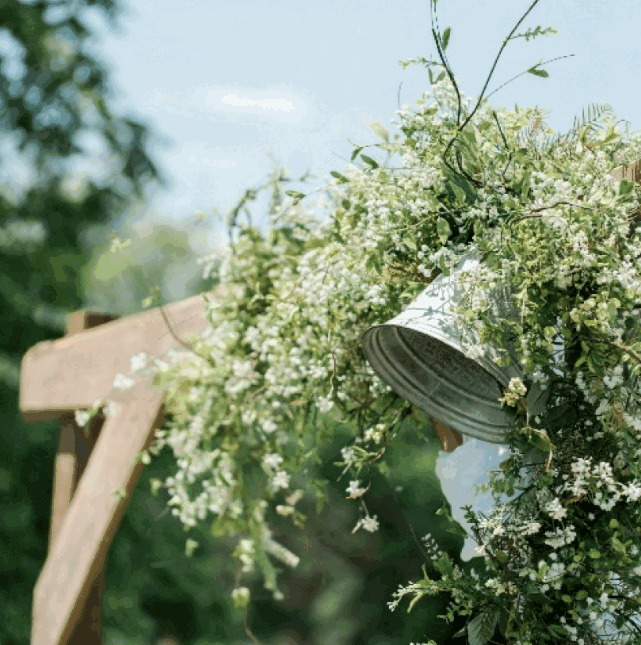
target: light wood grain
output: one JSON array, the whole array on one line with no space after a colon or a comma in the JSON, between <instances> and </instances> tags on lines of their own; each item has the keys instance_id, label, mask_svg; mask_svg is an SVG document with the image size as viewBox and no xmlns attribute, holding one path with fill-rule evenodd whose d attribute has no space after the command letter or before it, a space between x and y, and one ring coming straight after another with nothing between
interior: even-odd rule
<instances>
[{"instance_id":1,"label":"light wood grain","mask_svg":"<svg viewBox=\"0 0 641 645\"><path fill-rule=\"evenodd\" d=\"M159 308L151 310L106 323L97 328L57 340L38 343L28 350L23 357L21 367L20 408L23 417L28 423L58 418L66 412L91 407L96 399L103 399L110 394L115 376L119 373L126 374L131 373L130 358L141 351L161 359L168 350L187 351L174 337L167 326ZM206 316L206 302L201 294L162 307L172 328L179 338L185 340L185 334L204 332L209 325ZM220 289L210 294L218 299L226 297L227 291Z\"/></svg>"},{"instance_id":2,"label":"light wood grain","mask_svg":"<svg viewBox=\"0 0 641 645\"><path fill-rule=\"evenodd\" d=\"M163 423L163 393L143 385L111 398L117 407L113 416L107 417L52 547L34 590L34 613L38 618L32 628L32 645L58 645L67 643L82 616L85 601L98 575L103 568L106 555L144 465L136 460L136 455L153 443L154 430ZM113 495L113 490L123 489L128 495L123 499Z\"/></svg>"}]
</instances>

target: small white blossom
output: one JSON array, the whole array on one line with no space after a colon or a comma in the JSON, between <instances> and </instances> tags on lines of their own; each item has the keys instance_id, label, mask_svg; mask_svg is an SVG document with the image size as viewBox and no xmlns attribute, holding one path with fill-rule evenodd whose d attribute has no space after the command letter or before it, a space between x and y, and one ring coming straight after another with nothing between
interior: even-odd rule
<instances>
[{"instance_id":1,"label":"small white blossom","mask_svg":"<svg viewBox=\"0 0 641 645\"><path fill-rule=\"evenodd\" d=\"M78 426L85 427L90 418L90 414L88 411L76 410L75 413L75 420Z\"/></svg>"},{"instance_id":2,"label":"small white blossom","mask_svg":"<svg viewBox=\"0 0 641 645\"><path fill-rule=\"evenodd\" d=\"M545 507L546 512L554 519L560 519L564 517L567 513L567 509L562 506L557 497L554 500L546 504Z\"/></svg>"},{"instance_id":3,"label":"small white blossom","mask_svg":"<svg viewBox=\"0 0 641 645\"><path fill-rule=\"evenodd\" d=\"M366 489L359 488L359 480L351 480L348 489L347 487L347 492L350 497L354 498L362 496L366 491Z\"/></svg>"},{"instance_id":4,"label":"small white blossom","mask_svg":"<svg viewBox=\"0 0 641 645\"><path fill-rule=\"evenodd\" d=\"M276 490L282 489L286 489L289 487L289 483L290 475L285 471L278 471L273 477L271 481L272 487Z\"/></svg>"},{"instance_id":5,"label":"small white blossom","mask_svg":"<svg viewBox=\"0 0 641 645\"><path fill-rule=\"evenodd\" d=\"M144 368L147 363L147 355L143 352L139 352L130 358L130 363L131 369L134 373Z\"/></svg>"},{"instance_id":6,"label":"small white blossom","mask_svg":"<svg viewBox=\"0 0 641 645\"><path fill-rule=\"evenodd\" d=\"M113 383L113 387L118 389L125 390L130 389L134 384L134 380L120 373L115 376Z\"/></svg>"},{"instance_id":7,"label":"small white blossom","mask_svg":"<svg viewBox=\"0 0 641 645\"><path fill-rule=\"evenodd\" d=\"M371 533L376 532L379 528L379 523L376 516L367 516L367 517L360 519L357 523L355 527L352 531L352 534L356 533L360 528L364 528L367 531Z\"/></svg>"}]
</instances>

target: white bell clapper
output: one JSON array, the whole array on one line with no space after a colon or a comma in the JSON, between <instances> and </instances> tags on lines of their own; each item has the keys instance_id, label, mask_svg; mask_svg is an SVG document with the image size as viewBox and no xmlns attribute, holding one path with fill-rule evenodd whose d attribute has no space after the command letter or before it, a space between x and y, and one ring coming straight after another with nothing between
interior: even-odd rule
<instances>
[{"instance_id":1,"label":"white bell clapper","mask_svg":"<svg viewBox=\"0 0 641 645\"><path fill-rule=\"evenodd\" d=\"M494 504L491 492L481 493L476 491L476 486L489 481L489 471L499 467L500 462L508 458L510 453L509 445L493 444L463 435L463 443L452 452L439 451L435 466L435 472L440 483L443 494L451 506L453 518L463 527L467 534L461 553L461 559L467 561L481 554L474 551L480 547L474 538L472 528L464 516L463 506L471 505L473 511L477 514L481 512L487 516Z\"/></svg>"},{"instance_id":2,"label":"white bell clapper","mask_svg":"<svg viewBox=\"0 0 641 645\"><path fill-rule=\"evenodd\" d=\"M464 529L469 537L465 539L460 559L467 561L482 554L476 551L482 546L476 542L472 528L464 515L463 507L470 505L480 521L480 512L488 517L495 504L491 491L477 492L476 487L489 482L489 471L499 471L499 464L510 457L510 444L495 444L462 435L462 444L451 452L439 451L435 466L435 472L440 483L443 494L452 508L452 516ZM546 456L533 448L524 458L525 463L542 463ZM512 500L522 492L517 490L512 496L502 495L500 502L505 503Z\"/></svg>"}]
</instances>

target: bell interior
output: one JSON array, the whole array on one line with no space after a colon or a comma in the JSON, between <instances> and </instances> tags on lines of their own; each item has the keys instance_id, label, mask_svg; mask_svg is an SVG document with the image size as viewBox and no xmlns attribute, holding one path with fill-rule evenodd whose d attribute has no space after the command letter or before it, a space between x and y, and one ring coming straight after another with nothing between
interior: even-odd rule
<instances>
[{"instance_id":1,"label":"bell interior","mask_svg":"<svg viewBox=\"0 0 641 645\"><path fill-rule=\"evenodd\" d=\"M407 358L402 363L408 377L416 381L417 387L425 386L429 389L429 380L436 379L444 386L459 393L465 392L474 397L495 401L502 395L495 379L479 364L451 346L431 336L412 329L401 327L389 328L394 331L402 353Z\"/></svg>"},{"instance_id":2,"label":"bell interior","mask_svg":"<svg viewBox=\"0 0 641 645\"><path fill-rule=\"evenodd\" d=\"M431 335L401 326L391 325L381 325L367 333L363 339L368 360L379 377L401 396L418 407L426 414L465 433L494 442L499 442L504 435L507 423L498 400L502 394L496 378L475 361L468 358L459 350Z\"/></svg>"}]
</instances>

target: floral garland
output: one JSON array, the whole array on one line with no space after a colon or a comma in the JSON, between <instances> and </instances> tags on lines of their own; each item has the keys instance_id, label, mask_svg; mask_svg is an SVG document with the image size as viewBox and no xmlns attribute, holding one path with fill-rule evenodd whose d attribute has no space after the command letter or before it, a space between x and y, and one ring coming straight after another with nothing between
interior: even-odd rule
<instances>
[{"instance_id":1,"label":"floral garland","mask_svg":"<svg viewBox=\"0 0 641 645\"><path fill-rule=\"evenodd\" d=\"M514 645L539 645L570 640L582 644L610 642L601 633L607 617L613 615L620 643L641 643L641 630L634 620L641 606L640 526L641 512L641 421L638 408L641 337L638 325L641 243L632 215L638 207L641 187L625 179L613 184L608 173L641 158L641 136L621 131L609 108L602 107L565 137L553 139L539 108L494 109L480 99L471 111L443 57L444 71L418 103L418 108L398 110L400 133L392 137L382 125L375 126L383 141L373 146L389 155L386 163L355 150L351 165L335 176L328 190L328 219L320 223L302 208L303 193L278 191L283 175L273 181L276 196L268 234L238 222L240 207L229 217L230 241L223 258L208 257L204 274L237 289L220 303L204 294L210 327L202 337L192 336L189 351L162 359L138 355L132 358L132 373L153 374L153 386L168 391L165 406L174 418L158 433L151 455L168 446L177 458L177 472L153 488L167 487L173 512L188 529L213 514L213 534L237 536L238 583L232 594L237 607L247 608L251 595L239 580L258 565L273 596L282 598L270 555L293 567L299 559L272 539L266 515L270 505L300 528L307 518L295 508L304 493L314 488L320 508L325 501L324 482L307 477L318 460L317 447L331 436L330 423L351 424L356 438L337 464L352 475L347 496L359 500L364 513L354 530L377 531L378 519L367 512L361 470L375 467L385 474L383 453L412 408L376 377L362 353L361 334L369 327L391 319L441 273L448 275L471 248L483 254L482 268L463 277L467 296L453 308L458 323L479 331L482 344L515 342L525 379L512 381L501 397L515 424L507 439L512 450L484 490L491 490L497 504L488 518L467 512L483 566L467 575L426 535L438 581L428 576L395 592L392 611L406 595L413 595L408 612L421 597L447 591L453 597L445 619L450 623L456 614L470 616L466 629L470 644L484 645L497 629ZM500 283L509 287L521 317L495 324L488 318L486 293ZM545 413L531 419L523 398L536 380L551 388L550 403ZM560 373L554 354L559 338L565 343ZM436 34L441 56L450 34ZM87 413L78 412L78 423L86 422L102 402ZM120 374L114 386L129 386L133 381ZM542 459L524 460L534 447ZM502 498L522 492L506 504Z\"/></svg>"}]
</instances>

